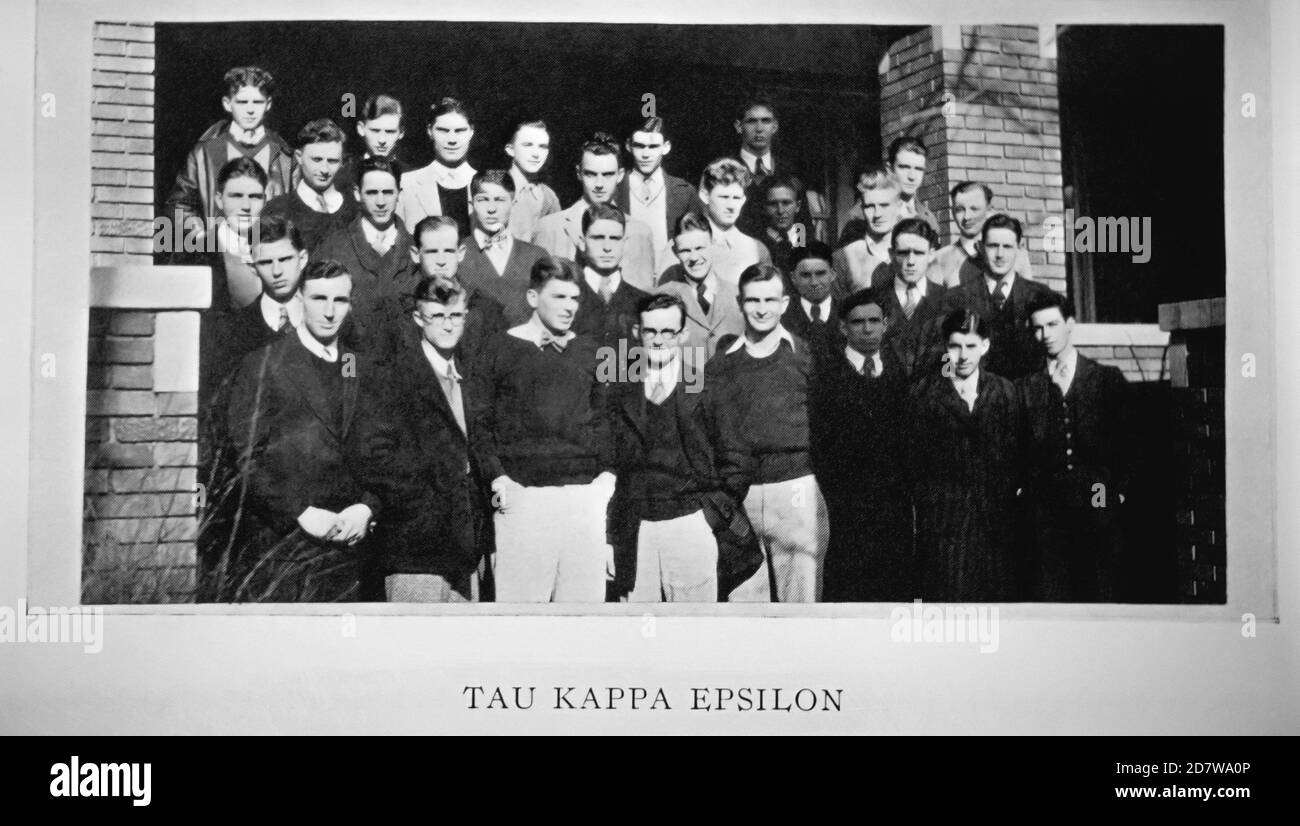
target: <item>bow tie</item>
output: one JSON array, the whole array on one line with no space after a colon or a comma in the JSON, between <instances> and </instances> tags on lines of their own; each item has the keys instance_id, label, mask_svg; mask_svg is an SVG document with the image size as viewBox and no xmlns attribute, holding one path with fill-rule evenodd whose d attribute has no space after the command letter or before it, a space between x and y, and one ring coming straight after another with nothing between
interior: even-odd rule
<instances>
[{"instance_id":1,"label":"bow tie","mask_svg":"<svg viewBox=\"0 0 1300 826\"><path fill-rule=\"evenodd\" d=\"M492 248L497 248L504 249L509 239L509 232L504 229L493 235L484 238L481 249L486 251Z\"/></svg>"},{"instance_id":2,"label":"bow tie","mask_svg":"<svg viewBox=\"0 0 1300 826\"><path fill-rule=\"evenodd\" d=\"M241 146L250 147L256 146L258 142L256 130L240 130L241 134L237 137L237 141Z\"/></svg>"},{"instance_id":3,"label":"bow tie","mask_svg":"<svg viewBox=\"0 0 1300 826\"><path fill-rule=\"evenodd\" d=\"M562 337L556 337L548 331L543 331L540 336L538 343L539 349L544 349L548 346L553 347L557 353L563 352L569 342L568 336Z\"/></svg>"}]
</instances>

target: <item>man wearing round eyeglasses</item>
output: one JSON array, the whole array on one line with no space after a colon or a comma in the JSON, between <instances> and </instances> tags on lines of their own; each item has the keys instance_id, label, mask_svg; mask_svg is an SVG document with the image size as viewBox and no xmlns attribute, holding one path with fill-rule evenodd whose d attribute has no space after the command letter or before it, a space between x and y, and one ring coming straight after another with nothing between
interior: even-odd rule
<instances>
[{"instance_id":1,"label":"man wearing round eyeglasses","mask_svg":"<svg viewBox=\"0 0 1300 826\"><path fill-rule=\"evenodd\" d=\"M418 346L403 347L382 383L387 395L382 408L388 412L385 431L371 448L383 470L386 503L391 502L379 544L386 600L393 602L455 602L473 599L477 593L472 578L480 557L478 538L488 508L477 493L481 488L468 452L465 393L458 348L466 328L468 301L466 292L453 280L426 274L414 292L414 308L410 316L419 335Z\"/></svg>"},{"instance_id":2,"label":"man wearing round eyeglasses","mask_svg":"<svg viewBox=\"0 0 1300 826\"><path fill-rule=\"evenodd\" d=\"M711 447L698 414L701 395L687 382L682 349L691 336L686 327L686 309L679 295L644 295L638 306L638 333L646 368L611 388L611 427L617 482L609 507L610 542L615 553L613 590L633 602L716 602L718 545L704 512L703 495L717 487L711 460Z\"/></svg>"}]
</instances>

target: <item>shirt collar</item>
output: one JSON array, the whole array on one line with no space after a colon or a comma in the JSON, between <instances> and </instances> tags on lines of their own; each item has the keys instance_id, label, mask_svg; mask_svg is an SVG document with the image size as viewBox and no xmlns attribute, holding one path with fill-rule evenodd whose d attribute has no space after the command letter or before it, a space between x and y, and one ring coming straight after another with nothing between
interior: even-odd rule
<instances>
[{"instance_id":1,"label":"shirt collar","mask_svg":"<svg viewBox=\"0 0 1300 826\"><path fill-rule=\"evenodd\" d=\"M953 246L968 258L975 259L979 256L975 246L978 242L978 239L970 239L971 246L968 250L966 246L966 239L959 235Z\"/></svg>"},{"instance_id":2,"label":"shirt collar","mask_svg":"<svg viewBox=\"0 0 1300 826\"><path fill-rule=\"evenodd\" d=\"M328 362L338 362L338 347L337 340L328 347L317 340L310 332L305 324L301 324L296 329L299 340L307 350L315 356Z\"/></svg>"},{"instance_id":3,"label":"shirt collar","mask_svg":"<svg viewBox=\"0 0 1300 826\"><path fill-rule=\"evenodd\" d=\"M749 342L746 336L742 333L736 339L727 350L726 354L730 355L744 348L748 349ZM793 353L796 349L794 336L782 325L778 325L779 335L780 341L786 342Z\"/></svg>"},{"instance_id":4,"label":"shirt collar","mask_svg":"<svg viewBox=\"0 0 1300 826\"><path fill-rule=\"evenodd\" d=\"M263 292L259 300L259 305L263 319L269 328L273 330L279 330L280 312L282 307L287 309L289 322L294 328L300 327L303 319L303 306L300 298L296 292L289 300L282 305L267 294Z\"/></svg>"},{"instance_id":5,"label":"shirt collar","mask_svg":"<svg viewBox=\"0 0 1300 826\"><path fill-rule=\"evenodd\" d=\"M1069 347L1063 358L1063 361L1066 367L1066 377L1069 378L1073 376L1077 368L1078 350L1073 347ZM1062 359L1050 359L1047 368L1049 376L1055 374Z\"/></svg>"},{"instance_id":6,"label":"shirt collar","mask_svg":"<svg viewBox=\"0 0 1300 826\"><path fill-rule=\"evenodd\" d=\"M1016 274L1014 268L1003 280L1006 285L1006 289L1007 297L1009 297L1014 286ZM999 281L993 278L986 272L985 277L986 286L990 295L994 293L997 288Z\"/></svg>"},{"instance_id":7,"label":"shirt collar","mask_svg":"<svg viewBox=\"0 0 1300 826\"><path fill-rule=\"evenodd\" d=\"M908 285L906 281L899 275L895 273L895 291L899 298L901 303L905 303L906 292ZM923 275L916 284L921 298L925 297L927 293L927 278Z\"/></svg>"},{"instance_id":8,"label":"shirt collar","mask_svg":"<svg viewBox=\"0 0 1300 826\"><path fill-rule=\"evenodd\" d=\"M954 387L958 389L959 394L962 389L968 389L973 392L977 391L978 382L980 375L980 369L977 367L971 375L965 379L960 379L954 375L952 379Z\"/></svg>"},{"instance_id":9,"label":"shirt collar","mask_svg":"<svg viewBox=\"0 0 1300 826\"><path fill-rule=\"evenodd\" d=\"M362 230L367 242L373 246L382 239L385 242L390 246L396 241L397 225L395 220L386 230L381 231L372 224L371 221L363 216L361 219Z\"/></svg>"},{"instance_id":10,"label":"shirt collar","mask_svg":"<svg viewBox=\"0 0 1300 826\"><path fill-rule=\"evenodd\" d=\"M238 126L232 119L228 130L231 135L237 142L241 142L240 139L244 136L246 132L243 128ZM265 136L265 125L260 125L253 131L252 140L249 145L254 145L261 142Z\"/></svg>"},{"instance_id":11,"label":"shirt collar","mask_svg":"<svg viewBox=\"0 0 1300 826\"><path fill-rule=\"evenodd\" d=\"M712 231L712 235L715 241L720 238L726 239L728 243L740 236L744 235L734 223L730 228L724 229L714 222L713 218L709 217L707 219L710 225Z\"/></svg>"},{"instance_id":12,"label":"shirt collar","mask_svg":"<svg viewBox=\"0 0 1300 826\"><path fill-rule=\"evenodd\" d=\"M308 185L306 181L302 179L296 187L296 191L300 199L314 211L319 211L319 198L323 196L329 213L335 212L342 206L343 196L332 184L324 193L319 193Z\"/></svg>"},{"instance_id":13,"label":"shirt collar","mask_svg":"<svg viewBox=\"0 0 1300 826\"><path fill-rule=\"evenodd\" d=\"M818 304L822 309L821 320L825 322L831 321L832 297L829 296ZM800 302L805 315L811 320L813 303L800 297Z\"/></svg>"},{"instance_id":14,"label":"shirt collar","mask_svg":"<svg viewBox=\"0 0 1300 826\"><path fill-rule=\"evenodd\" d=\"M482 229L475 227L472 232L476 243L480 250L483 250L487 243L489 236ZM504 251L508 254L511 250L513 243L513 237L509 231L508 227L503 227L500 234L504 235L505 239Z\"/></svg>"},{"instance_id":15,"label":"shirt collar","mask_svg":"<svg viewBox=\"0 0 1300 826\"><path fill-rule=\"evenodd\" d=\"M512 164L510 168L509 173L515 185L516 193L524 191L532 191L533 183L529 181L524 173L520 171L516 165Z\"/></svg>"},{"instance_id":16,"label":"shirt collar","mask_svg":"<svg viewBox=\"0 0 1300 826\"><path fill-rule=\"evenodd\" d=\"M437 184L448 189L462 189L468 187L476 171L467 161L453 168L445 166L439 161L434 161L431 165L433 176Z\"/></svg>"},{"instance_id":17,"label":"shirt collar","mask_svg":"<svg viewBox=\"0 0 1300 826\"><path fill-rule=\"evenodd\" d=\"M655 184L662 185L664 181L664 174L661 165L647 178L643 179ZM642 174L635 167L629 172L629 177L634 176L638 178L643 178Z\"/></svg>"},{"instance_id":18,"label":"shirt collar","mask_svg":"<svg viewBox=\"0 0 1300 826\"><path fill-rule=\"evenodd\" d=\"M750 173L754 173L758 156L743 147L740 151L740 156ZM774 173L774 168L771 151L769 149L762 157L765 168L769 174Z\"/></svg>"},{"instance_id":19,"label":"shirt collar","mask_svg":"<svg viewBox=\"0 0 1300 826\"><path fill-rule=\"evenodd\" d=\"M525 323L509 329L508 334L540 346L543 334L552 335L546 329L535 312L531 318ZM570 329L562 336L557 337L567 342L572 340L577 335Z\"/></svg>"},{"instance_id":20,"label":"shirt collar","mask_svg":"<svg viewBox=\"0 0 1300 826\"><path fill-rule=\"evenodd\" d=\"M680 353L668 365L662 368L649 367L645 381L647 398L650 396L651 388L655 385L665 385L673 388L680 381L682 370L681 361L682 357Z\"/></svg>"},{"instance_id":21,"label":"shirt collar","mask_svg":"<svg viewBox=\"0 0 1300 826\"><path fill-rule=\"evenodd\" d=\"M867 361L867 357L863 354L849 346L846 346L844 351L847 359L856 371L861 374L863 373L863 368ZM879 376L883 371L883 363L879 350L871 356L872 366L871 376Z\"/></svg>"},{"instance_id":22,"label":"shirt collar","mask_svg":"<svg viewBox=\"0 0 1300 826\"><path fill-rule=\"evenodd\" d=\"M586 282L593 292L599 293L601 284L607 279L588 266L584 268L584 274ZM611 294L618 289L621 283L621 271L616 271L607 278Z\"/></svg>"},{"instance_id":23,"label":"shirt collar","mask_svg":"<svg viewBox=\"0 0 1300 826\"><path fill-rule=\"evenodd\" d=\"M447 359L441 356L433 346L426 340L421 337L421 349L437 375L442 379L447 379L449 376L459 381L461 377L456 367L453 359Z\"/></svg>"}]
</instances>

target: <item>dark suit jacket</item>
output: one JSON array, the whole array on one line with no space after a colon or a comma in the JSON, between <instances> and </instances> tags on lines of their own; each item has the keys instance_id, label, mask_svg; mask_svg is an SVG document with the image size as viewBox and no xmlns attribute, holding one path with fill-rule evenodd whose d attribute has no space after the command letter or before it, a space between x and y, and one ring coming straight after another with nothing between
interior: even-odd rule
<instances>
[{"instance_id":1,"label":"dark suit jacket","mask_svg":"<svg viewBox=\"0 0 1300 826\"><path fill-rule=\"evenodd\" d=\"M948 289L931 282L927 283L926 292L909 319L905 314L895 291L892 274L890 279L876 289L886 302L884 309L888 327L881 346L890 352L908 378L915 380L934 373L940 369L945 351L940 329L944 318L949 309Z\"/></svg>"},{"instance_id":2,"label":"dark suit jacket","mask_svg":"<svg viewBox=\"0 0 1300 826\"><path fill-rule=\"evenodd\" d=\"M1057 601L1113 600L1122 545L1120 494L1128 492L1133 446L1128 418L1127 384L1120 370L1078 355L1074 377L1064 397L1045 371L1039 370L1017 380L1025 421L1028 522L1032 567L1030 580L1035 598Z\"/></svg>"},{"instance_id":3,"label":"dark suit jacket","mask_svg":"<svg viewBox=\"0 0 1300 826\"><path fill-rule=\"evenodd\" d=\"M950 303L955 307L966 307L975 311L988 323L990 350L980 366L999 375L1014 380L1038 369L1045 363L1041 347L1028 327L1028 304L1035 295L1047 293L1051 289L1041 283L1028 280L1019 276L1015 277L1010 293L1001 310L995 309L992 296L987 287L984 274L980 273L968 278L950 293Z\"/></svg>"},{"instance_id":4,"label":"dark suit jacket","mask_svg":"<svg viewBox=\"0 0 1300 826\"><path fill-rule=\"evenodd\" d=\"M695 211L699 202L697 189L685 180L670 175L664 170L664 193L666 197L666 227L670 241L677 221L686 212ZM627 216L631 216L630 178L632 174L630 170L615 188L614 203Z\"/></svg>"},{"instance_id":5,"label":"dark suit jacket","mask_svg":"<svg viewBox=\"0 0 1300 826\"><path fill-rule=\"evenodd\" d=\"M479 292L500 304L503 309L507 328L521 324L531 318L532 310L526 299L532 267L537 260L547 255L545 250L533 244L515 239L504 273L499 274L471 235L464 240L465 255L458 268L457 279L468 289Z\"/></svg>"},{"instance_id":6,"label":"dark suit jacket","mask_svg":"<svg viewBox=\"0 0 1300 826\"><path fill-rule=\"evenodd\" d=\"M830 312L820 325L816 325L805 312L800 297L796 294L792 294L786 311L782 317L782 326L799 338L807 342L812 349L814 356L820 360L842 350L845 342L840 330L838 315L841 301L832 295Z\"/></svg>"},{"instance_id":7,"label":"dark suit jacket","mask_svg":"<svg viewBox=\"0 0 1300 826\"><path fill-rule=\"evenodd\" d=\"M363 352L372 351L377 347L384 328L410 313L414 306L413 292L419 278L419 272L410 257L412 238L400 221L396 221L397 233L395 242L385 255L380 256L367 241L362 228L363 216L359 216L351 224L327 236L311 254L312 261L333 260L343 265L352 277L351 309L344 341Z\"/></svg>"},{"instance_id":8,"label":"dark suit jacket","mask_svg":"<svg viewBox=\"0 0 1300 826\"><path fill-rule=\"evenodd\" d=\"M935 373L911 387L902 418L907 428L903 464L912 481L911 489L916 510L916 547L922 571L921 597L928 601L995 601L1016 598L1019 579L1016 491L1023 483L1021 459L1022 434L1018 392L1012 382L981 368L974 410L968 410L949 378Z\"/></svg>"},{"instance_id":9,"label":"dark suit jacket","mask_svg":"<svg viewBox=\"0 0 1300 826\"><path fill-rule=\"evenodd\" d=\"M750 185L746 190L747 199L736 224L743 232L756 238L762 238L767 223L762 188L768 176L759 177L755 175ZM788 154L773 152L772 156L776 175L797 177L808 188L818 190L820 186L804 174L802 170L792 162ZM806 198L796 218L796 223L803 223L808 238L814 238L814 226ZM744 165L738 150L733 159Z\"/></svg>"},{"instance_id":10,"label":"dark suit jacket","mask_svg":"<svg viewBox=\"0 0 1300 826\"><path fill-rule=\"evenodd\" d=\"M615 551L615 592L626 593L634 587L637 567L637 528L642 517L638 502L628 494L630 475L645 467L647 450L646 431L647 401L643 382L629 381L610 385L609 417L616 478L615 492L608 506L608 538ZM720 491L721 483L714 473L712 447L706 434L700 393L687 392L685 383L680 382L665 404L673 405L677 420L682 452L695 484L700 490Z\"/></svg>"},{"instance_id":11,"label":"dark suit jacket","mask_svg":"<svg viewBox=\"0 0 1300 826\"><path fill-rule=\"evenodd\" d=\"M425 573L441 575L454 584L463 581L479 562L481 520L488 511L481 484L469 453L467 435L457 422L437 374L425 356L418 336L407 336L381 375L382 416L393 437L382 442L384 454L375 458L386 470L384 481L376 486L384 497L385 519L375 537L383 573ZM460 382L463 404L469 410L465 381ZM467 367L458 360L457 367L464 377Z\"/></svg>"},{"instance_id":12,"label":"dark suit jacket","mask_svg":"<svg viewBox=\"0 0 1300 826\"><path fill-rule=\"evenodd\" d=\"M633 336L633 328L639 323L638 304L649 295L622 279L607 305L583 278L580 282L579 307L572 328L575 333L595 339L600 347L618 348L620 339L625 339L628 350L640 342Z\"/></svg>"}]
</instances>

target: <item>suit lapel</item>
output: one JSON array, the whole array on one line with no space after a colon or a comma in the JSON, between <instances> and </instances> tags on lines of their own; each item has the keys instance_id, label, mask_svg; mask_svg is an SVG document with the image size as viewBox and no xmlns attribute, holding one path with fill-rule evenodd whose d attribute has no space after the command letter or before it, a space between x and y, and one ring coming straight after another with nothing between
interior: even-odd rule
<instances>
[{"instance_id":1,"label":"suit lapel","mask_svg":"<svg viewBox=\"0 0 1300 826\"><path fill-rule=\"evenodd\" d=\"M576 253L580 248L580 243L582 239L581 232L581 217L585 210L585 206L582 210L575 210L571 208L564 213L563 229L565 234Z\"/></svg>"}]
</instances>

